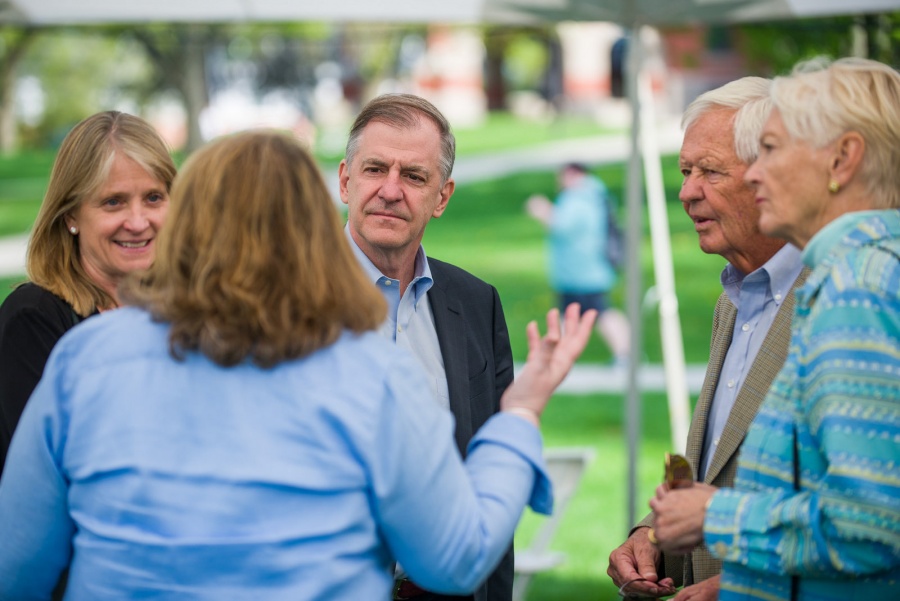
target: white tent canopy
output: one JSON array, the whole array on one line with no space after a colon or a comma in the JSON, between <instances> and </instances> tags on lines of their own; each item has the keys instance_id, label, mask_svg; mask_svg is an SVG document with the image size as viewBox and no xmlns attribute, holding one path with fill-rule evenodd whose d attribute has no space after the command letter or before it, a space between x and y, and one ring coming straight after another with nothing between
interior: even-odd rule
<instances>
[{"instance_id":1,"label":"white tent canopy","mask_svg":"<svg viewBox=\"0 0 900 601\"><path fill-rule=\"evenodd\" d=\"M456 0L449 2L442 0L341 0L333 2L314 0L155 0L151 2L131 2L118 0L0 0L0 22L40 25L68 24L173 22L324 21L468 23L529 23L571 20L616 22L625 25L744 21L900 10L899 0L765 0Z\"/></svg>"}]
</instances>

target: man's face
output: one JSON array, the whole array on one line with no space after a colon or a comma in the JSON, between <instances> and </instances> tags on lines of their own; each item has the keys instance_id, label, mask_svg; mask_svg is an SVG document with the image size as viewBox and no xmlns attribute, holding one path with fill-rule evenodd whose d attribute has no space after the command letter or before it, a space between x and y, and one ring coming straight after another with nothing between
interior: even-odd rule
<instances>
[{"instance_id":1,"label":"man's face","mask_svg":"<svg viewBox=\"0 0 900 601\"><path fill-rule=\"evenodd\" d=\"M348 215L351 234L358 245L375 262L377 256L406 256L415 252L421 242L428 221L444 212L454 188L453 179L443 183L439 167L440 149L440 136L437 126L423 117L413 127L399 128L377 121L370 122L362 131L352 165L343 160L339 168L341 200L348 205Z\"/></svg>"},{"instance_id":2,"label":"man's face","mask_svg":"<svg viewBox=\"0 0 900 601\"><path fill-rule=\"evenodd\" d=\"M700 247L704 252L719 254L744 273L750 273L766 262L782 244L761 234L758 227L759 215L753 188L743 180L747 167L735 154L732 121L736 110L722 109L707 112L689 126L685 133L679 160L683 181L679 197L699 236Z\"/></svg>"}]
</instances>

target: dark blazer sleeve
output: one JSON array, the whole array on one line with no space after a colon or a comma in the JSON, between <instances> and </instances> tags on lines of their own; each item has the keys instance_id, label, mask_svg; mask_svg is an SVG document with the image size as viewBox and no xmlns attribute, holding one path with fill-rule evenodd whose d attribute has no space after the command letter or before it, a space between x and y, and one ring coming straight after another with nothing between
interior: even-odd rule
<instances>
[{"instance_id":1,"label":"dark blazer sleeve","mask_svg":"<svg viewBox=\"0 0 900 601\"><path fill-rule=\"evenodd\" d=\"M461 452L465 455L465 447L474 434L500 407L500 398L513 379L513 362L507 327L499 295L494 287L452 265L429 258L434 284L428 294L447 377L450 406L456 420L456 440ZM514 572L514 558L512 544L498 567L472 598L476 601L511 601ZM446 599L437 595L430 599Z\"/></svg>"},{"instance_id":2,"label":"dark blazer sleeve","mask_svg":"<svg viewBox=\"0 0 900 601\"><path fill-rule=\"evenodd\" d=\"M32 284L26 284L13 291L0 307L0 474L10 444L11 438L28 399L41 378L45 364L55 344L73 324L73 314L69 305L54 295Z\"/></svg>"},{"instance_id":3,"label":"dark blazer sleeve","mask_svg":"<svg viewBox=\"0 0 900 601\"><path fill-rule=\"evenodd\" d=\"M495 288L459 268L434 259L428 259L435 283L428 294L447 379L451 410L456 420L456 437L461 453L465 454L467 444L474 434L499 408L500 398L513 379L513 364L507 328L499 296Z\"/></svg>"},{"instance_id":4,"label":"dark blazer sleeve","mask_svg":"<svg viewBox=\"0 0 900 601\"><path fill-rule=\"evenodd\" d=\"M493 344L495 359L495 384L494 399L495 413L500 407L500 399L503 393L513 380L513 362L507 326L498 293L492 286L494 315L493 322L494 327ZM511 545L498 567L489 578L486 584L487 590L487 601L510 601L512 597L514 574L514 555L513 546Z\"/></svg>"}]
</instances>

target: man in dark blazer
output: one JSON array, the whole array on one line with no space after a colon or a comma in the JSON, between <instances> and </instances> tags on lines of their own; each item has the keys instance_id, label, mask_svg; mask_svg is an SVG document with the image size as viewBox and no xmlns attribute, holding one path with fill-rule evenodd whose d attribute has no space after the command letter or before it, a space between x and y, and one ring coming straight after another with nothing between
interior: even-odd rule
<instances>
[{"instance_id":1,"label":"man in dark blazer","mask_svg":"<svg viewBox=\"0 0 900 601\"><path fill-rule=\"evenodd\" d=\"M806 277L797 249L760 233L754 189L744 181L744 173L757 156L761 131L771 109L768 80L749 76L703 94L689 105L681 122L686 129L679 160L684 179L679 197L698 234L702 251L722 255L728 261L721 278L724 290L715 306L709 362L688 435L686 454L697 480L717 487L733 485L740 446L770 386L787 357L795 289ZM721 564L701 545L685 556L662 554L652 542L652 513L632 529L629 538L610 554L608 573L619 587L627 585L626 591L648 597L671 595L673 586L685 585L674 600L712 601L718 598Z\"/></svg>"},{"instance_id":2,"label":"man in dark blazer","mask_svg":"<svg viewBox=\"0 0 900 601\"><path fill-rule=\"evenodd\" d=\"M433 387L431 394L423 390L423 402L437 402L452 412L456 421L455 439L462 455L476 430L499 409L500 396L513 380L513 363L506 324L497 289L455 266L426 257L421 243L428 220L442 216L456 185L451 176L456 146L446 118L428 101L412 95L392 94L378 97L364 107L351 128L345 157L339 168L340 196L348 208L347 235L361 265L388 302L388 316L379 333L411 351L420 361ZM510 601L512 594L513 556L511 548L498 567L472 597L450 597L425 591L406 578L399 566L393 599L438 600Z\"/></svg>"}]
</instances>

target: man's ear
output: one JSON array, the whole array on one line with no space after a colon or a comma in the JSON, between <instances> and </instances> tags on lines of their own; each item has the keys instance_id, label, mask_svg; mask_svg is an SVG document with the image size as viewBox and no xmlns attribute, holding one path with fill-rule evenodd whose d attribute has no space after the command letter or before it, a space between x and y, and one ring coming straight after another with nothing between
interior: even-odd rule
<instances>
[{"instance_id":1,"label":"man's ear","mask_svg":"<svg viewBox=\"0 0 900 601\"><path fill-rule=\"evenodd\" d=\"M339 191L341 200L344 204L348 204L349 195L348 188L348 183L350 175L349 170L349 166L345 158L340 163L338 171L339 179Z\"/></svg>"},{"instance_id":2,"label":"man's ear","mask_svg":"<svg viewBox=\"0 0 900 601\"><path fill-rule=\"evenodd\" d=\"M858 132L850 131L840 136L833 145L834 151L829 164L831 180L836 181L841 187L846 186L858 172L865 152L865 140Z\"/></svg>"},{"instance_id":3,"label":"man's ear","mask_svg":"<svg viewBox=\"0 0 900 601\"><path fill-rule=\"evenodd\" d=\"M438 218L443 214L455 189L455 181L450 177L443 185L440 191L440 199L433 212L431 217Z\"/></svg>"}]
</instances>

